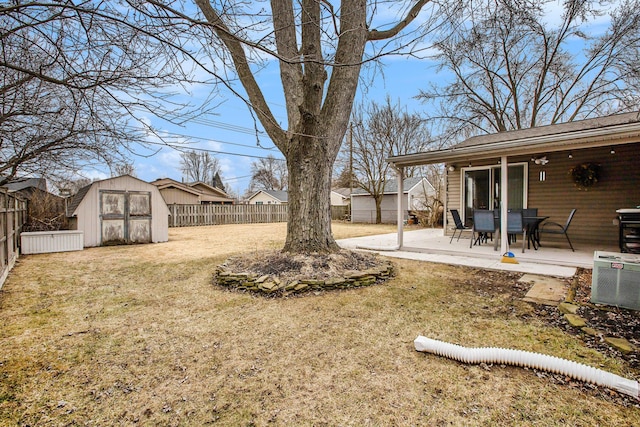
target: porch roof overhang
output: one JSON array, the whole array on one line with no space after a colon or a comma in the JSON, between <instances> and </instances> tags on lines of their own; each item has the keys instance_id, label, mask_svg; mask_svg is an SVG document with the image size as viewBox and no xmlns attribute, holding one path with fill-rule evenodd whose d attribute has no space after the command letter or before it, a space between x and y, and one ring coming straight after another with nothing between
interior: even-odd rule
<instances>
[{"instance_id":1,"label":"porch roof overhang","mask_svg":"<svg viewBox=\"0 0 640 427\"><path fill-rule=\"evenodd\" d=\"M552 125L534 128L473 137L462 143L446 149L390 157L386 160L397 168L429 164L467 162L477 160L524 155L539 154L562 151L617 145L640 142L640 112L635 112L575 122Z\"/></svg>"}]
</instances>

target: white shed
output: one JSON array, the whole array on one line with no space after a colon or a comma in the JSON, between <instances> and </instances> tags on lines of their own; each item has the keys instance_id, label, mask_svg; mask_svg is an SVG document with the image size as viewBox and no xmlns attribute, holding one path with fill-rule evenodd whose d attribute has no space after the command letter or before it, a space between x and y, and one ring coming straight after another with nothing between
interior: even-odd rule
<instances>
[{"instance_id":1,"label":"white shed","mask_svg":"<svg viewBox=\"0 0 640 427\"><path fill-rule=\"evenodd\" d=\"M67 208L67 214L71 229L80 230L84 232L84 247L89 247L119 244L168 242L168 221L169 211L164 200L156 186L129 175L124 175L95 182L81 189L72 199Z\"/></svg>"}]
</instances>

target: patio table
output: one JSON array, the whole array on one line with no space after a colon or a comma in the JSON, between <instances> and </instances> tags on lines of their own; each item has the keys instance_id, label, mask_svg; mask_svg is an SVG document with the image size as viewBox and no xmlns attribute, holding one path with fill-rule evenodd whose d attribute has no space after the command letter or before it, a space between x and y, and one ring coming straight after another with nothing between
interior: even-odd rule
<instances>
[{"instance_id":1,"label":"patio table","mask_svg":"<svg viewBox=\"0 0 640 427\"><path fill-rule=\"evenodd\" d=\"M523 216L523 221L526 228L527 226L528 242L528 248L530 249L532 243L535 251L540 245L540 238L539 227L541 223L545 220L549 218L548 216Z\"/></svg>"}]
</instances>

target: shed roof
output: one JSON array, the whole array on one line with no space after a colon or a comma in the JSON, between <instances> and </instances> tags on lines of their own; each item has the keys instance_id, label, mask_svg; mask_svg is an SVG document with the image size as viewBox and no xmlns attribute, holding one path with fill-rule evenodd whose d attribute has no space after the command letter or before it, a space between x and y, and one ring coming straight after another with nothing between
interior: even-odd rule
<instances>
[{"instance_id":1,"label":"shed roof","mask_svg":"<svg viewBox=\"0 0 640 427\"><path fill-rule=\"evenodd\" d=\"M77 193L71 198L71 200L67 206L67 217L71 217L74 213L86 195L89 191L93 183L79 189Z\"/></svg>"},{"instance_id":2,"label":"shed roof","mask_svg":"<svg viewBox=\"0 0 640 427\"><path fill-rule=\"evenodd\" d=\"M107 181L120 179L126 177L139 181L145 184L152 185L152 184L140 179L127 174L116 177L113 177L101 180L94 181L90 184L78 190L78 192L73 196L71 200L67 206L67 216L70 217L74 215L76 210L83 200L88 193L92 186L98 183Z\"/></svg>"},{"instance_id":3,"label":"shed roof","mask_svg":"<svg viewBox=\"0 0 640 427\"><path fill-rule=\"evenodd\" d=\"M640 111L572 122L478 136L470 138L463 142L447 149L437 150L391 157L386 160L398 167L404 167L417 165L475 160L497 157L563 151L574 149L617 145L637 142L640 138Z\"/></svg>"}]
</instances>

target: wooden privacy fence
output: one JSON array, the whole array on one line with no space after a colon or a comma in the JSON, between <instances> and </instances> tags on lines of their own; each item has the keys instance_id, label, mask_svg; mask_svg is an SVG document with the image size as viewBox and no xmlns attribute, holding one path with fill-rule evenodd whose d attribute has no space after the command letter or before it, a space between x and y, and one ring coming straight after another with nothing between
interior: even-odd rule
<instances>
[{"instance_id":1,"label":"wooden privacy fence","mask_svg":"<svg viewBox=\"0 0 640 427\"><path fill-rule=\"evenodd\" d=\"M169 227L178 227L212 225L231 224L269 223L276 222L286 222L288 213L288 205L284 204L250 205L246 204L242 205L220 205L208 204L198 205L194 204L188 205L173 204L168 206L170 212L169 223ZM332 219L344 219L349 207L343 206L332 206Z\"/></svg>"},{"instance_id":2,"label":"wooden privacy fence","mask_svg":"<svg viewBox=\"0 0 640 427\"><path fill-rule=\"evenodd\" d=\"M168 205L170 213L169 222L170 227L200 226L205 225L238 224L285 222L287 219L288 205L216 205L212 204L194 205L179 205Z\"/></svg>"},{"instance_id":3,"label":"wooden privacy fence","mask_svg":"<svg viewBox=\"0 0 640 427\"><path fill-rule=\"evenodd\" d=\"M26 220L27 210L27 202L14 195L9 193L6 189L0 189L0 288L2 287L10 270L14 265L19 253L19 248L20 234L22 227Z\"/></svg>"}]
</instances>

